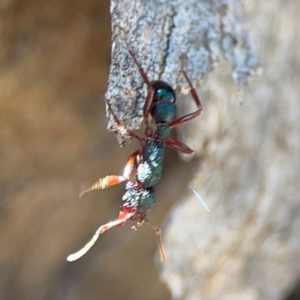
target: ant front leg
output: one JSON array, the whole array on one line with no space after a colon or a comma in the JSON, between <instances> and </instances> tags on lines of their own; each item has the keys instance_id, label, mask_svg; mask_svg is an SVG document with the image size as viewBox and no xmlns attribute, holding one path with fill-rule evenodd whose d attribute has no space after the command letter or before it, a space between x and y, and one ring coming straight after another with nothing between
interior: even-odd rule
<instances>
[{"instance_id":1,"label":"ant front leg","mask_svg":"<svg viewBox=\"0 0 300 300\"><path fill-rule=\"evenodd\" d=\"M199 97L193 85L190 80L185 71L182 66L182 68L181 72L182 72L190 88L190 92L193 99L197 107L197 110L194 112L188 114L168 123L168 127L171 128L173 128L177 126L185 123L197 117L201 114L202 109L202 105Z\"/></svg>"},{"instance_id":2,"label":"ant front leg","mask_svg":"<svg viewBox=\"0 0 300 300\"><path fill-rule=\"evenodd\" d=\"M145 71L137 60L133 53L130 49L126 40L126 44L128 48L128 50L131 56L135 63L138 67L139 72L144 82L147 86L147 94L143 109L143 116L145 124L145 135L149 137L150 136L152 135L152 130L150 126L149 125L149 112L151 104L153 100L154 93L154 89L151 84L149 80Z\"/></svg>"},{"instance_id":3,"label":"ant front leg","mask_svg":"<svg viewBox=\"0 0 300 300\"><path fill-rule=\"evenodd\" d=\"M128 51L134 62L137 66L140 74L144 82L147 86L147 94L143 109L143 116L145 124L145 134L147 137L152 136L152 130L150 125L149 127L149 112L151 104L153 100L154 93L154 89L150 81L149 80L147 75L145 71L141 65L136 58L128 43L126 33L123 27L121 27L121 30L123 30L124 38Z\"/></svg>"},{"instance_id":4,"label":"ant front leg","mask_svg":"<svg viewBox=\"0 0 300 300\"><path fill-rule=\"evenodd\" d=\"M123 175L109 175L103 178L99 178L98 180L91 184L86 185L81 191L78 198L82 198L83 195L91 191L96 190L104 189L121 183L127 180L129 180L133 170L137 156L141 156L141 150L137 150L129 157L123 172Z\"/></svg>"},{"instance_id":5,"label":"ant front leg","mask_svg":"<svg viewBox=\"0 0 300 300\"><path fill-rule=\"evenodd\" d=\"M183 116L176 119L167 124L167 127L172 128L185 123L191 120L192 120L200 115L202 111L202 105L199 97L195 89L183 67L182 68L182 72L184 76L190 87L190 92L193 99L197 107L196 111ZM164 145L174 150L187 154L192 154L194 151L191 149L185 144L177 140L166 140L165 142L164 140Z\"/></svg>"},{"instance_id":6,"label":"ant front leg","mask_svg":"<svg viewBox=\"0 0 300 300\"><path fill-rule=\"evenodd\" d=\"M127 135L128 136L133 137L139 140L139 141L143 146L145 139L140 137L137 135L131 130L127 129L124 125L118 118L113 111L110 103L106 101L109 110L114 119L115 123L116 123L119 130L123 135Z\"/></svg>"}]
</instances>

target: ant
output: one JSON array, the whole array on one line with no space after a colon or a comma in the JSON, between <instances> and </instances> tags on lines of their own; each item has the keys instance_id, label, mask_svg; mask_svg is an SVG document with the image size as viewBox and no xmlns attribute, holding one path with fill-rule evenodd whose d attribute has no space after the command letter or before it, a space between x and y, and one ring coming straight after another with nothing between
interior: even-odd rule
<instances>
[{"instance_id":1,"label":"ant","mask_svg":"<svg viewBox=\"0 0 300 300\"><path fill-rule=\"evenodd\" d=\"M163 162L165 151L165 147L187 154L191 154L195 152L183 143L175 139L168 138L172 128L185 123L197 117L201 114L202 108L201 102L191 82L182 66L181 70L190 88L191 95L197 107L197 110L181 117L176 118L176 96L174 91L168 83L160 80L150 81L146 73L136 58L125 39L128 51L134 62L137 66L140 74L144 82L147 86L147 94L143 110L143 117L145 128L144 137L137 136L133 131L126 128L114 113L110 103L106 102L108 108L119 130L127 136L135 138L140 142L141 148L132 153L128 159L122 175L109 175L96 181L82 190L79 196L80 199L85 193L95 190L104 189L121 183L127 181L118 216L114 221L111 221L99 227L90 241L79 251L66 257L68 261L74 261L82 257L95 243L100 235L113 227L123 225L129 220L138 221L132 229L137 230L146 222L155 230L157 237L159 251L162 263L166 261L166 256L161 239L161 230L157 225L153 225L147 218L147 215L154 204L155 200L155 192L153 186L158 183L162 175ZM154 130L149 123L150 115L155 123ZM134 177L135 181L130 181L131 177Z\"/></svg>"}]
</instances>

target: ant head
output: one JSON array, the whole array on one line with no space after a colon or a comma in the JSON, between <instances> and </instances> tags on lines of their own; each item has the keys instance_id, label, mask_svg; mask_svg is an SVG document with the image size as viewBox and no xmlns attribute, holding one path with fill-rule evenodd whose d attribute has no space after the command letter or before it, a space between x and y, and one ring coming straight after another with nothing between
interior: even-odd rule
<instances>
[{"instance_id":1,"label":"ant head","mask_svg":"<svg viewBox=\"0 0 300 300\"><path fill-rule=\"evenodd\" d=\"M169 84L162 81L152 81L151 85L154 91L152 102L150 109L150 112L156 123L166 123L171 121L175 119L176 113L176 106L175 104L176 100L176 96L174 91Z\"/></svg>"},{"instance_id":2,"label":"ant head","mask_svg":"<svg viewBox=\"0 0 300 300\"><path fill-rule=\"evenodd\" d=\"M175 103L176 101L176 96L174 91L170 85L163 81L157 80L159 81L152 81L151 84L152 88L153 86L154 92L153 101L151 102L164 102Z\"/></svg>"}]
</instances>

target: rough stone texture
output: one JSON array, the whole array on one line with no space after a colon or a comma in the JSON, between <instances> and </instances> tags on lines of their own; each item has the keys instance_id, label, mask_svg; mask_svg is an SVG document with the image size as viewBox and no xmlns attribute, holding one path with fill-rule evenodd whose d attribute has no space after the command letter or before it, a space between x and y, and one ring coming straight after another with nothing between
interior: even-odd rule
<instances>
[{"instance_id":1,"label":"rough stone texture","mask_svg":"<svg viewBox=\"0 0 300 300\"><path fill-rule=\"evenodd\" d=\"M200 91L204 105L202 116L190 124L186 125L181 133L181 139L194 149L202 158L192 183L211 209L210 214L199 204L193 195L183 195L180 201L170 214L165 241L168 260L163 269L162 278L168 283L173 295L173 299L244 299L248 300L269 299L282 299L300 276L300 203L299 198L300 176L300 61L299 42L300 30L298 24L300 3L296 1L252 1L248 7L249 23L251 30L251 36L260 60L264 68L264 73L250 84L248 88L238 91L230 77L229 67L218 68L207 78ZM190 103L189 110L193 109Z\"/></svg>"},{"instance_id":2,"label":"rough stone texture","mask_svg":"<svg viewBox=\"0 0 300 300\"><path fill-rule=\"evenodd\" d=\"M119 1L111 0L111 7L113 39L112 54L112 61L110 69L109 82L106 98L112 105L114 112L127 128L136 129L140 127L142 120L142 110L147 91L143 85L143 81L138 71L137 66L129 55L128 48L133 52L137 60L145 70L150 80L163 79L179 91L187 93L188 85L180 72L182 61L190 80L196 84L217 65L219 61L226 60L230 63L232 70L232 75L239 86L245 85L249 77L257 73L259 67L249 40L245 18L240 1L220 0L211 1L195 0L161 0ZM123 146L129 139L118 131L118 141ZM111 116L108 129L116 132L115 122Z\"/></svg>"}]
</instances>

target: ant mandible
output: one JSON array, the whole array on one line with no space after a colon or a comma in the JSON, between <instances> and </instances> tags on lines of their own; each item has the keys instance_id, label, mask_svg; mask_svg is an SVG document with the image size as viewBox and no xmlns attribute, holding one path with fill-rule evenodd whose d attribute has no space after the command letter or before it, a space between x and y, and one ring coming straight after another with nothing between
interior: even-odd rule
<instances>
[{"instance_id":1,"label":"ant mandible","mask_svg":"<svg viewBox=\"0 0 300 300\"><path fill-rule=\"evenodd\" d=\"M130 137L136 138L141 143L141 148L132 153L128 159L122 175L109 175L96 181L82 190L79 196L80 199L85 193L95 190L104 189L121 183L127 181L118 216L114 221L111 221L99 227L90 241L79 251L66 257L68 261L74 261L82 257L95 243L100 235L113 227L124 225L129 219L138 222L132 229L137 230L146 222L154 229L156 233L159 251L162 262L166 262L166 255L162 243L161 234L161 230L158 226L154 225L147 219L147 215L154 204L155 200L155 192L153 187L160 179L162 175L162 171L165 147L187 154L193 153L193 150L183 143L175 139L168 138L172 128L185 123L197 117L201 114L202 108L201 102L196 91L182 66L181 70L190 88L191 95L197 107L197 110L181 117L176 118L176 96L174 91L168 83L160 80L150 81L146 73L138 61L129 46L126 37L125 42L129 53L137 67L142 78L147 87L147 94L143 110L143 117L145 129L143 137L138 136L131 130L125 128L125 127L115 114L110 103L106 102L108 108L119 130L124 134ZM150 126L149 121L151 116L155 124L154 129ZM134 181L129 180L133 175Z\"/></svg>"}]
</instances>

